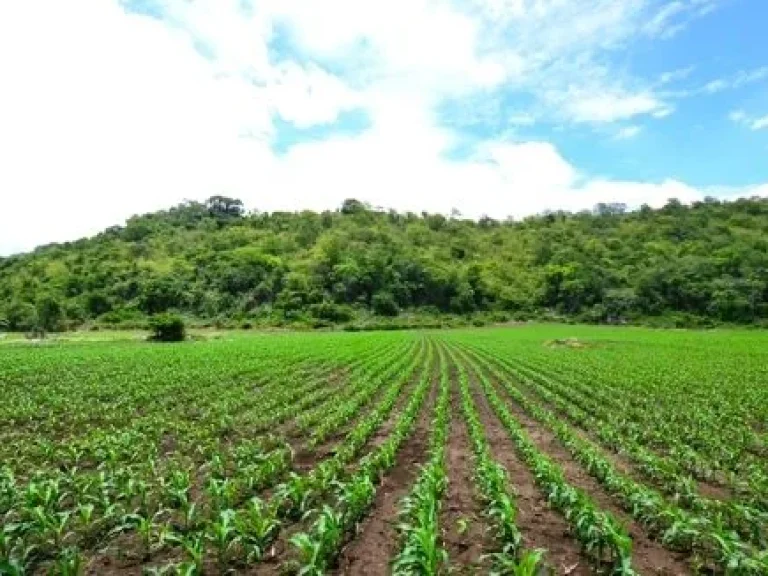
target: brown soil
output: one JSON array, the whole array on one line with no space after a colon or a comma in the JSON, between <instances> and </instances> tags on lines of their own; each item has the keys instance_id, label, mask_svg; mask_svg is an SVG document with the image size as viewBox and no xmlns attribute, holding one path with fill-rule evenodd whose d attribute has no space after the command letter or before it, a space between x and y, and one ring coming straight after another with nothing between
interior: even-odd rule
<instances>
[{"instance_id":1,"label":"brown soil","mask_svg":"<svg viewBox=\"0 0 768 576\"><path fill-rule=\"evenodd\" d=\"M729 488L711 483L712 482L697 481L697 490L703 497L714 500L720 500L725 501L732 500L734 496Z\"/></svg>"},{"instance_id":2,"label":"brown soil","mask_svg":"<svg viewBox=\"0 0 768 576\"><path fill-rule=\"evenodd\" d=\"M119 575L124 576L141 575L146 566L165 559L169 551L159 551L147 558L143 554L139 536L134 532L119 534L110 544L109 548L99 551L87 561L87 565L84 572L89 576L94 575Z\"/></svg>"},{"instance_id":3,"label":"brown soil","mask_svg":"<svg viewBox=\"0 0 768 576\"><path fill-rule=\"evenodd\" d=\"M370 515L358 526L358 533L341 554L335 574L352 575L386 575L390 573L390 562L397 550L397 536L395 528L401 499L408 494L419 472L419 464L424 462L429 441L432 414L436 398L437 386L433 383L429 395L421 412L413 433L399 450L394 468L383 478L377 489L376 497Z\"/></svg>"},{"instance_id":4,"label":"brown soil","mask_svg":"<svg viewBox=\"0 0 768 576\"><path fill-rule=\"evenodd\" d=\"M530 551L539 548L547 550L544 560L560 574L569 574L573 576L585 576L592 573L587 561L581 556L578 543L571 537L567 521L550 508L546 499L536 485L532 474L525 464L517 458L514 444L503 426L494 413L478 384L471 379L472 394L481 421L486 431L487 438L494 458L506 468L509 477L510 487L517 495L517 505L518 509L517 524L523 536L524 547Z\"/></svg>"},{"instance_id":5,"label":"brown soil","mask_svg":"<svg viewBox=\"0 0 768 576\"><path fill-rule=\"evenodd\" d=\"M448 473L448 485L439 524L442 528L444 543L448 553L452 573L465 574L477 573L481 568L481 556L492 549L492 540L486 528L487 524L482 514L482 505L477 498L476 484L473 475L473 459L471 443L466 423L462 415L459 393L456 383L456 375L452 375L451 392L451 420L446 452L446 466Z\"/></svg>"},{"instance_id":6,"label":"brown soil","mask_svg":"<svg viewBox=\"0 0 768 576\"><path fill-rule=\"evenodd\" d=\"M506 393L500 385L496 389L507 399L510 410L538 448L561 466L566 479L570 484L587 492L602 510L610 513L625 525L633 541L633 565L640 574L657 575L686 575L693 573L686 562L685 556L666 550L658 543L650 539L640 526L618 506L614 499L594 478L590 476L562 445L555 435L527 415Z\"/></svg>"}]
</instances>

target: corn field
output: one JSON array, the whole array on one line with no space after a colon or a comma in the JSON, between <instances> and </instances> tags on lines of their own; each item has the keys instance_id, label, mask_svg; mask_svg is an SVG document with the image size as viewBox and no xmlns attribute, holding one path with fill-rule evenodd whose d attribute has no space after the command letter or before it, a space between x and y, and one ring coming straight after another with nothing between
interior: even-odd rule
<instances>
[{"instance_id":1,"label":"corn field","mask_svg":"<svg viewBox=\"0 0 768 576\"><path fill-rule=\"evenodd\" d=\"M133 341L0 344L0 574L306 574L416 574L603 575L768 574L768 337L756 331L696 332L566 326L515 326L504 328L419 332L225 334L223 338L164 345Z\"/></svg>"}]
</instances>

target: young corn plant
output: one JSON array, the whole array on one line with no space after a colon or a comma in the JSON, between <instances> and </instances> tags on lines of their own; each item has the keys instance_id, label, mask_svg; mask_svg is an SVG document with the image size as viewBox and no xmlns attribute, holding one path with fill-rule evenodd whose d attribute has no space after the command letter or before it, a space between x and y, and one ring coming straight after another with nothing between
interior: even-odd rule
<instances>
[{"instance_id":1,"label":"young corn plant","mask_svg":"<svg viewBox=\"0 0 768 576\"><path fill-rule=\"evenodd\" d=\"M261 499L254 497L249 501L248 505L235 516L234 521L239 540L244 552L244 562L247 564L261 561L266 551L276 538L278 534L280 524L274 510L267 507Z\"/></svg>"},{"instance_id":2,"label":"young corn plant","mask_svg":"<svg viewBox=\"0 0 768 576\"><path fill-rule=\"evenodd\" d=\"M230 556L233 550L240 542L240 537L235 523L236 511L229 509L219 511L218 516L206 527L205 537L215 551L218 565L221 571L225 571L229 561Z\"/></svg>"},{"instance_id":3,"label":"young corn plant","mask_svg":"<svg viewBox=\"0 0 768 576\"><path fill-rule=\"evenodd\" d=\"M437 404L432 424L432 435L430 439L430 460L423 467L412 492L402 501L398 529L402 545L393 563L393 573L398 575L413 574L438 574L448 561L447 552L442 544L438 519L442 500L447 487L447 477L445 467L445 449L448 432L449 414L449 379L448 366L442 347L439 351L440 365L440 386Z\"/></svg>"},{"instance_id":4,"label":"young corn plant","mask_svg":"<svg viewBox=\"0 0 768 576\"><path fill-rule=\"evenodd\" d=\"M331 552L339 548L344 537L344 521L343 514L326 505L321 511L310 533L300 533L293 536L290 541L299 550L299 560L301 567L298 574L312 576L320 576L326 573L331 564L332 559Z\"/></svg>"}]
</instances>

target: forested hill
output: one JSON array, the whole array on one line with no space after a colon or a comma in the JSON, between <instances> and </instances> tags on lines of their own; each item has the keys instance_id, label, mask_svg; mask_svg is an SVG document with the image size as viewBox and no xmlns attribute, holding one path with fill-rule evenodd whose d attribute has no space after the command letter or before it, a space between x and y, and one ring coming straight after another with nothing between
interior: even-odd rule
<instances>
[{"instance_id":1,"label":"forested hill","mask_svg":"<svg viewBox=\"0 0 768 576\"><path fill-rule=\"evenodd\" d=\"M595 322L671 319L677 322L696 322L700 319L744 323L768 319L768 200L756 198L725 202L710 199L687 207L672 199L664 208L627 212L621 205L599 205L592 212L546 214L518 221L468 220L437 215L377 211L350 199L337 211L289 213L244 213L241 202L216 196L205 203L188 203L165 211L131 218L124 227L113 227L93 238L39 248L32 253L0 259L0 322L6 330L27 330L41 323L52 329L89 324L138 325L154 313L175 309L191 318L229 324L309 324L369 322L387 316L430 318L448 314L495 319L564 316Z\"/></svg>"}]
</instances>

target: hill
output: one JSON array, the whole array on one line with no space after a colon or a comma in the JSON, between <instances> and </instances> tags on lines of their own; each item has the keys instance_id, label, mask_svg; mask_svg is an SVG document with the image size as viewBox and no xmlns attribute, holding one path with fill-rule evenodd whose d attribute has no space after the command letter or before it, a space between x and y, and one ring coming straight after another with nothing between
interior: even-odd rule
<instances>
[{"instance_id":1,"label":"hill","mask_svg":"<svg viewBox=\"0 0 768 576\"><path fill-rule=\"evenodd\" d=\"M239 201L219 196L202 203L191 202L160 212L132 217L122 227L113 227L92 238L41 247L31 253L0 259L0 322L9 330L29 330L40 324L55 330L90 324L126 326L143 324L149 315L173 309L201 321L229 325L314 325L371 321L396 316L421 319L445 316L502 319L550 316L593 322L653 321L683 325L717 322L758 323L768 320L768 200L756 198L726 202L710 199L688 206L671 199L663 208L628 211L621 205L599 205L590 212L544 214L519 221L471 220L426 213L418 214L376 210L350 199L337 211L286 213L246 213Z\"/></svg>"}]
</instances>

